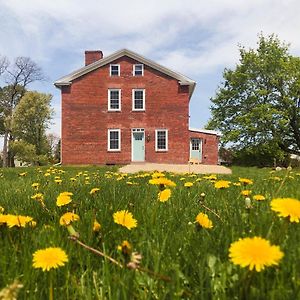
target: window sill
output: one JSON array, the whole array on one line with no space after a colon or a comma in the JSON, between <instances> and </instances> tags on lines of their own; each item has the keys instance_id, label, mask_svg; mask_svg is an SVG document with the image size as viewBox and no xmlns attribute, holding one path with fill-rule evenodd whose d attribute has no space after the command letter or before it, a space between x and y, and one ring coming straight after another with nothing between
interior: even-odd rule
<instances>
[{"instance_id":1,"label":"window sill","mask_svg":"<svg viewBox=\"0 0 300 300\"><path fill-rule=\"evenodd\" d=\"M119 150L107 150L108 153L120 153L121 152L120 148Z\"/></svg>"},{"instance_id":2,"label":"window sill","mask_svg":"<svg viewBox=\"0 0 300 300\"><path fill-rule=\"evenodd\" d=\"M121 112L121 110L107 110L107 112Z\"/></svg>"}]
</instances>

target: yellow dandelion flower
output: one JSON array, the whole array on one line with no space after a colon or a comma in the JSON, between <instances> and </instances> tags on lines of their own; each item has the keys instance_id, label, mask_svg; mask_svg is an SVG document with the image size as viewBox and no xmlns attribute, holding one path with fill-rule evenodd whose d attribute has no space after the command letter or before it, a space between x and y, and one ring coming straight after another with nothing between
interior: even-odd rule
<instances>
[{"instance_id":1,"label":"yellow dandelion flower","mask_svg":"<svg viewBox=\"0 0 300 300\"><path fill-rule=\"evenodd\" d=\"M272 210L278 213L278 216L283 217L290 217L289 221L299 223L300 215L300 201L296 199L292 198L277 198L272 200L270 205Z\"/></svg>"},{"instance_id":2,"label":"yellow dandelion flower","mask_svg":"<svg viewBox=\"0 0 300 300\"><path fill-rule=\"evenodd\" d=\"M23 177L27 175L27 172L24 172L17 174L21 177Z\"/></svg>"},{"instance_id":3,"label":"yellow dandelion flower","mask_svg":"<svg viewBox=\"0 0 300 300\"><path fill-rule=\"evenodd\" d=\"M259 195L255 195L254 194L253 199L257 201L262 201L266 199L265 196L261 195L257 194Z\"/></svg>"},{"instance_id":4,"label":"yellow dandelion flower","mask_svg":"<svg viewBox=\"0 0 300 300\"><path fill-rule=\"evenodd\" d=\"M73 177L71 177L70 180L71 182L75 182L77 179Z\"/></svg>"},{"instance_id":5,"label":"yellow dandelion flower","mask_svg":"<svg viewBox=\"0 0 300 300\"><path fill-rule=\"evenodd\" d=\"M133 218L133 217L132 213L131 213L126 210L120 210L122 211L118 211L112 215L115 223L123 226L130 230L133 228L137 227L137 220Z\"/></svg>"},{"instance_id":6,"label":"yellow dandelion flower","mask_svg":"<svg viewBox=\"0 0 300 300\"><path fill-rule=\"evenodd\" d=\"M100 188L92 188L89 193L92 194L96 194L99 190L100 192Z\"/></svg>"},{"instance_id":7,"label":"yellow dandelion flower","mask_svg":"<svg viewBox=\"0 0 300 300\"><path fill-rule=\"evenodd\" d=\"M43 201L44 197L42 193L36 193L35 195L31 196L31 199L39 201Z\"/></svg>"},{"instance_id":8,"label":"yellow dandelion flower","mask_svg":"<svg viewBox=\"0 0 300 300\"><path fill-rule=\"evenodd\" d=\"M51 174L48 172L47 171L44 175L45 177L49 177Z\"/></svg>"},{"instance_id":9,"label":"yellow dandelion flower","mask_svg":"<svg viewBox=\"0 0 300 300\"><path fill-rule=\"evenodd\" d=\"M209 175L203 176L203 179L210 180L212 181L217 180L217 176L214 174L211 175L207 176Z\"/></svg>"},{"instance_id":10,"label":"yellow dandelion flower","mask_svg":"<svg viewBox=\"0 0 300 300\"><path fill-rule=\"evenodd\" d=\"M95 232L99 232L101 228L101 226L99 222L95 219L93 223L93 231Z\"/></svg>"},{"instance_id":11,"label":"yellow dandelion flower","mask_svg":"<svg viewBox=\"0 0 300 300\"><path fill-rule=\"evenodd\" d=\"M1 205L0 208L0 214L4 212L4 209Z\"/></svg>"},{"instance_id":12,"label":"yellow dandelion flower","mask_svg":"<svg viewBox=\"0 0 300 300\"><path fill-rule=\"evenodd\" d=\"M242 190L241 193L241 195L247 197L251 194L251 190Z\"/></svg>"},{"instance_id":13,"label":"yellow dandelion flower","mask_svg":"<svg viewBox=\"0 0 300 300\"><path fill-rule=\"evenodd\" d=\"M196 221L200 226L204 228L211 229L213 226L212 222L208 217L208 215L201 212L196 216Z\"/></svg>"},{"instance_id":14,"label":"yellow dandelion flower","mask_svg":"<svg viewBox=\"0 0 300 300\"><path fill-rule=\"evenodd\" d=\"M174 187L177 185L174 182L166 178L162 177L158 178L150 179L149 182L150 184L154 185L167 186Z\"/></svg>"},{"instance_id":15,"label":"yellow dandelion flower","mask_svg":"<svg viewBox=\"0 0 300 300\"><path fill-rule=\"evenodd\" d=\"M79 215L76 214L71 212L66 212L68 213L63 214L60 219L59 223L61 224L59 225L65 226L70 225L72 222L77 221L80 219Z\"/></svg>"},{"instance_id":16,"label":"yellow dandelion flower","mask_svg":"<svg viewBox=\"0 0 300 300\"><path fill-rule=\"evenodd\" d=\"M229 257L232 262L236 265L240 265L241 267L245 267L249 266L249 269L253 271L254 267L256 271L259 272L267 266L278 265L279 261L280 261L284 254L280 250L279 246L272 246L269 241L264 239L260 237L255 237L249 238L240 239L230 245L229 252Z\"/></svg>"},{"instance_id":17,"label":"yellow dandelion flower","mask_svg":"<svg viewBox=\"0 0 300 300\"><path fill-rule=\"evenodd\" d=\"M253 184L253 180L246 178L239 178L239 182L245 185L252 185Z\"/></svg>"},{"instance_id":18,"label":"yellow dandelion flower","mask_svg":"<svg viewBox=\"0 0 300 300\"><path fill-rule=\"evenodd\" d=\"M31 186L36 189L38 189L40 185L39 183L33 183Z\"/></svg>"},{"instance_id":19,"label":"yellow dandelion flower","mask_svg":"<svg viewBox=\"0 0 300 300\"><path fill-rule=\"evenodd\" d=\"M153 179L154 178L158 178L165 177L165 174L160 172L155 172L151 175Z\"/></svg>"},{"instance_id":20,"label":"yellow dandelion flower","mask_svg":"<svg viewBox=\"0 0 300 300\"><path fill-rule=\"evenodd\" d=\"M57 198L56 205L60 207L61 206L67 205L68 204L72 201L71 196L74 194L70 192L62 192L62 194L61 192Z\"/></svg>"},{"instance_id":21,"label":"yellow dandelion flower","mask_svg":"<svg viewBox=\"0 0 300 300\"><path fill-rule=\"evenodd\" d=\"M189 188L193 186L193 183L191 182L187 182L184 184L184 188L185 187Z\"/></svg>"},{"instance_id":22,"label":"yellow dandelion flower","mask_svg":"<svg viewBox=\"0 0 300 300\"><path fill-rule=\"evenodd\" d=\"M132 250L132 247L130 243L126 240L124 240L121 245L118 245L117 249L122 252L123 255L130 255Z\"/></svg>"},{"instance_id":23,"label":"yellow dandelion flower","mask_svg":"<svg viewBox=\"0 0 300 300\"><path fill-rule=\"evenodd\" d=\"M241 183L239 182L237 183L233 183L234 186L241 186Z\"/></svg>"},{"instance_id":24,"label":"yellow dandelion flower","mask_svg":"<svg viewBox=\"0 0 300 300\"><path fill-rule=\"evenodd\" d=\"M33 254L33 267L36 268L40 268L44 271L48 271L53 268L57 268L61 266L64 266L67 261L68 263L68 257L64 250L58 247L49 247L49 248L38 250Z\"/></svg>"},{"instance_id":25,"label":"yellow dandelion flower","mask_svg":"<svg viewBox=\"0 0 300 300\"><path fill-rule=\"evenodd\" d=\"M33 218L28 216L16 215L12 215L8 214L10 215L6 215L6 223L9 228L16 227L26 227L27 224L33 221Z\"/></svg>"},{"instance_id":26,"label":"yellow dandelion flower","mask_svg":"<svg viewBox=\"0 0 300 300\"><path fill-rule=\"evenodd\" d=\"M185 177L182 177L178 180L182 181L185 181Z\"/></svg>"},{"instance_id":27,"label":"yellow dandelion flower","mask_svg":"<svg viewBox=\"0 0 300 300\"><path fill-rule=\"evenodd\" d=\"M218 180L220 181L216 181L214 184L214 187L217 189L222 189L229 188L231 183L230 181L222 180Z\"/></svg>"},{"instance_id":28,"label":"yellow dandelion flower","mask_svg":"<svg viewBox=\"0 0 300 300\"><path fill-rule=\"evenodd\" d=\"M164 190L158 193L158 198L160 202L164 202L168 200L169 200L169 199L171 195L171 190L169 189L164 189Z\"/></svg>"}]
</instances>

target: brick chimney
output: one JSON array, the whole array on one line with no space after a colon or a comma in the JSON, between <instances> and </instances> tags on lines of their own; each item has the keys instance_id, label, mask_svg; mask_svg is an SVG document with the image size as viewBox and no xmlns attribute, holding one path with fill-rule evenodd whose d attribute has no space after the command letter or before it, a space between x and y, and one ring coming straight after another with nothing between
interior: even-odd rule
<instances>
[{"instance_id":1,"label":"brick chimney","mask_svg":"<svg viewBox=\"0 0 300 300\"><path fill-rule=\"evenodd\" d=\"M85 52L85 66L89 65L90 64L103 58L103 54L102 51L98 50L88 50L86 51Z\"/></svg>"}]
</instances>

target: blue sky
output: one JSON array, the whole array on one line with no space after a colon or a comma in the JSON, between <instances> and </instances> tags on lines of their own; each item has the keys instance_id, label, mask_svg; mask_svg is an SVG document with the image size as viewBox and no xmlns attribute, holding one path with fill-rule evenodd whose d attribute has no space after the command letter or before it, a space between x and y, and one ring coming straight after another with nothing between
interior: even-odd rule
<instances>
[{"instance_id":1,"label":"blue sky","mask_svg":"<svg viewBox=\"0 0 300 300\"><path fill-rule=\"evenodd\" d=\"M84 62L84 50L102 50L105 56L123 48L127 48L191 78L198 82L190 104L190 126L199 128L204 127L210 116L210 101L222 79L222 72L225 67L232 68L238 61L238 43L247 47L255 47L258 33L270 34L275 32L282 41L290 42L292 54L300 56L300 40L299 36L300 20L300 2L296 0L254 0L250 1L242 0L229 1L213 0L139 0L117 1L87 0L83 1L73 0L53 0L49 1L29 0L0 0L0 56L6 56L11 60L18 56L29 56L41 66L48 79L44 82L31 85L30 88L53 95L52 105L56 113L49 131L60 136L60 91L52 85L55 80L83 66Z\"/></svg>"}]
</instances>

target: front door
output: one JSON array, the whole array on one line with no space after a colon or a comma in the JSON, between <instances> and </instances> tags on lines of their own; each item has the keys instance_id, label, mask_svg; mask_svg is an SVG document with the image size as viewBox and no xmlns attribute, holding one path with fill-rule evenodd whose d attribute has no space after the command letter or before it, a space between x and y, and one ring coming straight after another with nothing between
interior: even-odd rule
<instances>
[{"instance_id":1,"label":"front door","mask_svg":"<svg viewBox=\"0 0 300 300\"><path fill-rule=\"evenodd\" d=\"M145 134L144 129L140 128L135 128L137 129L132 129L132 161L145 161Z\"/></svg>"},{"instance_id":2,"label":"front door","mask_svg":"<svg viewBox=\"0 0 300 300\"><path fill-rule=\"evenodd\" d=\"M190 158L197 159L200 163L202 160L202 140L198 138L191 138L190 143Z\"/></svg>"}]
</instances>

